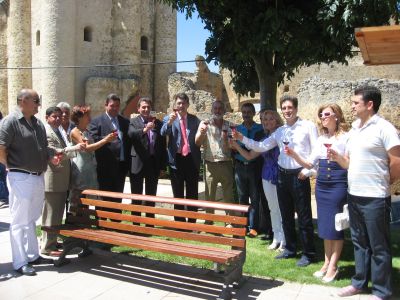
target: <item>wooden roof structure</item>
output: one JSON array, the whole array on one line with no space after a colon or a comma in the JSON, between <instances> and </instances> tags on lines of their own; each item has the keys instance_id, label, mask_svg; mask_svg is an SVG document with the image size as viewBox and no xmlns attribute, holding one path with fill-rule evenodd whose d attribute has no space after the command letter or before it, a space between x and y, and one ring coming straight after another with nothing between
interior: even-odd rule
<instances>
[{"instance_id":1,"label":"wooden roof structure","mask_svg":"<svg viewBox=\"0 0 400 300\"><path fill-rule=\"evenodd\" d=\"M366 27L355 29L355 36L363 57L365 66L366 65L400 64L400 25L392 25L388 26Z\"/></svg>"}]
</instances>

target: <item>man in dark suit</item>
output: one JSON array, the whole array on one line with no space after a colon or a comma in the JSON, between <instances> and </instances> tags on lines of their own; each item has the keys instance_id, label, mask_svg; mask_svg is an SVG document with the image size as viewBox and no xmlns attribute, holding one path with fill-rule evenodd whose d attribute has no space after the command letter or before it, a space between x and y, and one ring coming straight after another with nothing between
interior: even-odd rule
<instances>
[{"instance_id":1,"label":"man in dark suit","mask_svg":"<svg viewBox=\"0 0 400 300\"><path fill-rule=\"evenodd\" d=\"M161 136L160 131L163 123L150 114L151 108L151 100L148 98L140 98L138 102L138 108L139 116L131 119L128 132L132 145L130 153L131 157L130 179L131 185L131 192L135 194L143 194L143 182L145 179L145 195L156 195L159 175L161 170L165 169L166 161L166 140L164 136ZM145 205L154 206L155 202L147 202ZM146 215L150 217L155 216L151 214Z\"/></svg>"},{"instance_id":2,"label":"man in dark suit","mask_svg":"<svg viewBox=\"0 0 400 300\"><path fill-rule=\"evenodd\" d=\"M120 108L120 98L115 94L109 94L105 103L105 112L92 120L88 127L88 129L95 142L99 141L109 134L113 132L118 135L118 139L116 139L112 142L107 144L95 151L95 154L97 162L97 176L100 190L118 192L123 192L125 181L129 166L130 141L128 135L129 120L128 120L119 114ZM119 201L118 200L110 198L109 200Z\"/></svg>"},{"instance_id":3,"label":"man in dark suit","mask_svg":"<svg viewBox=\"0 0 400 300\"><path fill-rule=\"evenodd\" d=\"M164 119L164 123L161 130L161 135L168 136L168 163L170 167L170 174L173 193L175 198L198 199L198 182L200 163L201 158L200 149L195 143L195 137L200 121L197 117L187 112L189 105L189 97L184 93L180 93L175 96L174 111ZM176 217L175 220L185 222L186 218ZM175 209L185 209L180 205L175 205ZM188 206L187 210L194 211L196 208ZM189 217L189 222L195 222L195 219ZM184 192L186 184L186 198Z\"/></svg>"}]
</instances>

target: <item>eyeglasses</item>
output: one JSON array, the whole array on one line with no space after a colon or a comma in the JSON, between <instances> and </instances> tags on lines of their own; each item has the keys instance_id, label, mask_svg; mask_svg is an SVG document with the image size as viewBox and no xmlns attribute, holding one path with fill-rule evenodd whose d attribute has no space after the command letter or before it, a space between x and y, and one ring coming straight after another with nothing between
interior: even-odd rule
<instances>
[{"instance_id":1,"label":"eyeglasses","mask_svg":"<svg viewBox=\"0 0 400 300\"><path fill-rule=\"evenodd\" d=\"M319 113L319 117L320 119L325 118L332 117L330 116L335 116L335 113L331 112L326 112L322 113Z\"/></svg>"}]
</instances>

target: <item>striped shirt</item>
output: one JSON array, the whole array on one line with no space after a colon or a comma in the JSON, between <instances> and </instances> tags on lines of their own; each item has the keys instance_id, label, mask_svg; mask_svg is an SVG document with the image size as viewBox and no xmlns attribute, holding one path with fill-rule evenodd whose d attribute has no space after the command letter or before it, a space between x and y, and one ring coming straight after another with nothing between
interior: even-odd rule
<instances>
[{"instance_id":1,"label":"striped shirt","mask_svg":"<svg viewBox=\"0 0 400 300\"><path fill-rule=\"evenodd\" d=\"M400 144L400 139L394 126L390 123L377 115L373 115L360 129L360 119L353 122L351 131L349 133L349 138L346 149L346 152L349 157L348 182L348 191L351 195L365 197L371 197L384 198L390 196L390 180L388 151L392 148Z\"/></svg>"}]
</instances>

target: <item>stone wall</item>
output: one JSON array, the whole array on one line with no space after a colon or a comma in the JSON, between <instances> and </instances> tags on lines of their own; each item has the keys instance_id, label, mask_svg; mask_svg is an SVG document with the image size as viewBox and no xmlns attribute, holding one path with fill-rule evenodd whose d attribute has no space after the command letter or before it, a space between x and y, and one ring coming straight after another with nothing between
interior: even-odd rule
<instances>
[{"instance_id":1,"label":"stone wall","mask_svg":"<svg viewBox=\"0 0 400 300\"><path fill-rule=\"evenodd\" d=\"M353 94L356 87L367 84L378 87L382 92L382 102L379 110L379 114L386 119L393 123L396 127L400 129L400 107L399 103L400 95L400 81L386 79L370 78L355 80L339 80L337 81L324 79L319 77L314 77L306 80L300 85L297 91L299 102L299 115L310 120L316 121L316 114L319 106L326 103L336 103L340 105L348 122L354 121L350 109L350 99Z\"/></svg>"},{"instance_id":2,"label":"stone wall","mask_svg":"<svg viewBox=\"0 0 400 300\"><path fill-rule=\"evenodd\" d=\"M10 2L7 14L1 5L0 20L0 55L0 64L12 67L53 67L41 69L9 70L0 73L0 99L9 99L3 104L10 108L15 106L17 92L24 87L33 87L42 97L42 109L61 101L68 101L71 105L93 101L92 94L96 94L96 87L85 86L89 77L104 77L103 84L107 79L132 80L137 83L140 78L140 91L142 95L159 99L156 104L166 108L168 104L168 96L167 79L169 74L175 71L176 67L174 63L157 67L151 63L155 61L176 61L176 12L169 7L156 1L138 0L56 0L52 1L32 0L14 0ZM146 52L141 49L141 36L148 39ZM116 67L98 66L94 65L122 64ZM75 68L56 68L60 66L79 66L83 67ZM110 86L107 82L104 87L97 88L103 90ZM149 63L146 67L140 63ZM114 91L110 89L107 94ZM90 88L95 89L91 93Z\"/></svg>"},{"instance_id":3,"label":"stone wall","mask_svg":"<svg viewBox=\"0 0 400 300\"><path fill-rule=\"evenodd\" d=\"M121 109L122 111L127 104L125 99L129 99L138 92L139 86L139 81L135 79L126 79L110 78L96 77L92 77L87 80L86 85L86 99L85 103L91 106L91 113L92 117L100 114L104 112L104 107L106 98L110 93L114 93L120 96L121 100Z\"/></svg>"}]
</instances>

